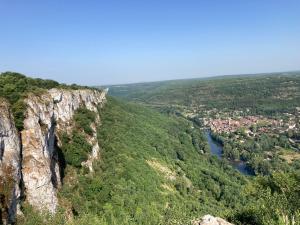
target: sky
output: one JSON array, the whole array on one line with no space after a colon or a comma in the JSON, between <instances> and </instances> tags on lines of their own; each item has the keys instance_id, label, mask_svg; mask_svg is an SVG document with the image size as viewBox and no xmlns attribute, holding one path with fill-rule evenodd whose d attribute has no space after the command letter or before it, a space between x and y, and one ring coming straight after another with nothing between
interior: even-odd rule
<instances>
[{"instance_id":1,"label":"sky","mask_svg":"<svg viewBox=\"0 0 300 225\"><path fill-rule=\"evenodd\" d=\"M94 0L0 0L0 72L9 71L16 71L30 76L51 79L66 83L76 83L84 85L103 85L200 77L231 74L242 74L300 70L300 0L294 0L150 0L141 0L137 1L125 0L120 1L112 0L106 1Z\"/></svg>"}]
</instances>

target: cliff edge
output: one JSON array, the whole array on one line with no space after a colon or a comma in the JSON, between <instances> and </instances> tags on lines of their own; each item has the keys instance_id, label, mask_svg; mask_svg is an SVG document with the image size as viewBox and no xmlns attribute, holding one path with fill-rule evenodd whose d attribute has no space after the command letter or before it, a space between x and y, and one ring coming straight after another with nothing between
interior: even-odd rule
<instances>
[{"instance_id":1,"label":"cliff edge","mask_svg":"<svg viewBox=\"0 0 300 225\"><path fill-rule=\"evenodd\" d=\"M77 109L82 107L94 112L96 116L95 122L91 125L92 133L87 139L92 148L87 161L82 163L92 171L92 161L99 156L99 147L96 129L100 122L98 110L103 106L106 100L106 92L97 90L87 89L72 90L70 89L58 89L54 88L44 92L39 95L30 94L24 101L26 107L24 123L24 128L20 133L17 131L9 105L6 101L2 99L0 105L0 163L1 187L10 193L4 199L5 207L2 211L1 215L8 215L8 221L14 221L21 196L24 196L26 201L35 208L41 211L47 211L54 214L58 205L57 192L61 184L61 178L62 166L59 157L59 151L61 143L58 133L63 132L70 133L74 127L73 117Z\"/></svg>"}]
</instances>

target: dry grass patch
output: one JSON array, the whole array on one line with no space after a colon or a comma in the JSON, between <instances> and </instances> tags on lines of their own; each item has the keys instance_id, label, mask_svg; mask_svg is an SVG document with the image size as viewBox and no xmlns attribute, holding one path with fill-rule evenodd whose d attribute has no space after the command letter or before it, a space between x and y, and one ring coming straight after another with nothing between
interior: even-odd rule
<instances>
[{"instance_id":1,"label":"dry grass patch","mask_svg":"<svg viewBox=\"0 0 300 225\"><path fill-rule=\"evenodd\" d=\"M156 171L161 174L167 179L172 181L176 180L176 173L166 166L154 159L150 160L146 160L146 161L148 164L150 166Z\"/></svg>"},{"instance_id":2,"label":"dry grass patch","mask_svg":"<svg viewBox=\"0 0 300 225\"><path fill-rule=\"evenodd\" d=\"M284 159L286 161L290 164L291 163L295 160L300 160L300 154L299 152L289 151L282 151L282 155L280 155L280 158Z\"/></svg>"}]
</instances>

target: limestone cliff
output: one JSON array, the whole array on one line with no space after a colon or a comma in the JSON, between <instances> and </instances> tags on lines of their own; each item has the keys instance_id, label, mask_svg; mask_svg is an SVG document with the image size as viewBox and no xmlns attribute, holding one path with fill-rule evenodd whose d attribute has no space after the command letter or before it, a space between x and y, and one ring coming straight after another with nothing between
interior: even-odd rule
<instances>
[{"instance_id":1,"label":"limestone cliff","mask_svg":"<svg viewBox=\"0 0 300 225\"><path fill-rule=\"evenodd\" d=\"M11 190L13 197L11 203L10 215L14 217L17 205L17 200L20 195L19 185L22 181L24 185L24 195L27 202L39 210L45 210L51 213L55 212L58 204L57 195L57 191L61 184L61 179L60 175L62 169L59 158L59 152L60 141L58 137L58 131L70 132L73 127L73 116L76 110L80 107L85 107L90 110L96 112L105 102L106 92L88 89L73 90L63 89L52 89L39 95L30 94L24 101L26 108L24 124L24 128L20 133L20 138L13 121L8 105L2 100L0 115L0 142L1 176L6 177L9 175L4 173L4 167L11 168L14 180L14 186ZM91 125L94 133L86 140L94 147L88 159L84 164L92 171L92 161L99 156L99 146L97 136L96 128L100 121L99 114L97 113L95 123Z\"/></svg>"},{"instance_id":2,"label":"limestone cliff","mask_svg":"<svg viewBox=\"0 0 300 225\"><path fill-rule=\"evenodd\" d=\"M20 164L21 160L19 135L15 127L14 121L10 110L10 106L4 99L0 99L0 188L1 202L3 205L0 213L5 215L7 217L4 220L12 221L17 211L18 204L20 197L20 190L19 185L21 178Z\"/></svg>"}]
</instances>

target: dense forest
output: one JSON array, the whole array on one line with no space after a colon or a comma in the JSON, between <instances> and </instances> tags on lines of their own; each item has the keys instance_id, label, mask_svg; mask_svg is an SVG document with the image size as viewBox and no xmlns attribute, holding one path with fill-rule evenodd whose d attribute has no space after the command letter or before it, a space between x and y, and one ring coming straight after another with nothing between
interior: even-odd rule
<instances>
[{"instance_id":1,"label":"dense forest","mask_svg":"<svg viewBox=\"0 0 300 225\"><path fill-rule=\"evenodd\" d=\"M175 107L193 107L207 110L215 108L219 109L238 110L250 110L249 114L276 114L282 112L294 112L295 108L299 106L300 98L300 72L292 72L290 73L279 73L259 75L228 76L202 79L180 80L158 82L111 86L109 87L111 95L157 107L168 107L171 105Z\"/></svg>"},{"instance_id":2,"label":"dense forest","mask_svg":"<svg viewBox=\"0 0 300 225\"><path fill-rule=\"evenodd\" d=\"M259 191L266 191L270 189L273 194L273 185L281 179L290 179L290 174L299 174L300 167L299 152L299 134L300 72L291 72L289 73L281 73L254 75L216 77L215 78L169 81L114 86L110 87L109 94L156 109L170 116L176 116L193 122L193 126L208 129L209 125L204 125L204 121L212 121L209 119L219 119L218 124L222 120L229 121L224 127L225 131L230 124L230 119L242 119L248 116L254 116L263 120L269 119L273 122L259 122L246 127L242 126L232 132L211 133L215 141L221 144L223 150L222 154L223 160L228 160L234 162L244 161L252 172L262 178L254 178L255 190L259 196ZM245 224L290 224L282 217L273 215L266 219L268 215L254 216L256 219L248 217L245 221L235 213L235 223L243 222ZM257 210L258 206L251 206L254 211L243 208L249 215L260 211L266 213L263 209ZM295 183L299 182L299 176L291 175ZM273 204L271 199L265 199L265 205ZM276 200L278 205L285 200ZM293 213L297 214L299 208ZM294 220L290 218L290 222Z\"/></svg>"},{"instance_id":3,"label":"dense forest","mask_svg":"<svg viewBox=\"0 0 300 225\"><path fill-rule=\"evenodd\" d=\"M100 161L94 166L95 172L91 174L84 168L76 166L72 161L67 161L65 173L64 184L59 194L61 208L55 217L45 215L41 216L28 206L23 207L25 217L19 220L24 224L63 224L67 223L74 224L187 224L194 218L198 218L208 213L226 218L236 224L292 224L292 221L299 221L299 203L300 191L299 175L292 173L277 173L267 177L258 177L254 179L244 176L236 171L226 162L199 150L206 147L201 133L196 139L202 144L196 148L193 142L193 132L190 123L177 117L170 117L138 105L110 98L106 106L101 113L103 124L98 129L102 151ZM71 220L67 218L68 211L75 217ZM81 116L88 112L79 111L77 115ZM76 145L78 150L86 145ZM70 139L76 142L76 135ZM79 123L77 128L82 129Z\"/></svg>"}]
</instances>

